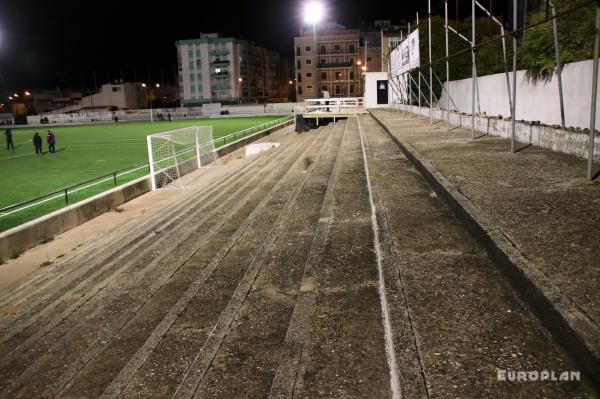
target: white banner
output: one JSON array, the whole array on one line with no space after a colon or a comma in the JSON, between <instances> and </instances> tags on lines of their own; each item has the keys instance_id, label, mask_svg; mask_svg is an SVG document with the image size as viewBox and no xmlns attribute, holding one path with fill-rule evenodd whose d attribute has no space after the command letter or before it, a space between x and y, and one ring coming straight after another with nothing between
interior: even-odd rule
<instances>
[{"instance_id":1,"label":"white banner","mask_svg":"<svg viewBox=\"0 0 600 399\"><path fill-rule=\"evenodd\" d=\"M410 34L399 46L394 49L390 55L390 67L392 76L397 76L404 73L409 70L416 68L420 66L419 37L419 30L417 29Z\"/></svg>"}]
</instances>

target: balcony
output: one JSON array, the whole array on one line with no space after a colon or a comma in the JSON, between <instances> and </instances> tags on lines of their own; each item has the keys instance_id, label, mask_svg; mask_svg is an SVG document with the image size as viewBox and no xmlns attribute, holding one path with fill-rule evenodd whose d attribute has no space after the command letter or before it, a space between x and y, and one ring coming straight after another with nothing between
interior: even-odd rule
<instances>
[{"instance_id":1,"label":"balcony","mask_svg":"<svg viewBox=\"0 0 600 399\"><path fill-rule=\"evenodd\" d=\"M230 65L230 61L228 60L216 60L211 62L211 65L215 67L222 67L220 68L229 67Z\"/></svg>"},{"instance_id":2,"label":"balcony","mask_svg":"<svg viewBox=\"0 0 600 399\"><path fill-rule=\"evenodd\" d=\"M225 49L219 50L213 50L208 53L212 56L217 56L215 57L221 56L225 56L229 55L229 50Z\"/></svg>"},{"instance_id":3,"label":"balcony","mask_svg":"<svg viewBox=\"0 0 600 399\"><path fill-rule=\"evenodd\" d=\"M344 61L342 62L322 63L317 63L317 68L337 68L350 67L354 66L352 61Z\"/></svg>"}]
</instances>

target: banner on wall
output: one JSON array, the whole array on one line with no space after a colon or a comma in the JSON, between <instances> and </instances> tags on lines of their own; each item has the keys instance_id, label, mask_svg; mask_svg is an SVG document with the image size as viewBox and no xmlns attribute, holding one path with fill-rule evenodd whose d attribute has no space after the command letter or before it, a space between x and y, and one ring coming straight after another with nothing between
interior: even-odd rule
<instances>
[{"instance_id":1,"label":"banner on wall","mask_svg":"<svg viewBox=\"0 0 600 399\"><path fill-rule=\"evenodd\" d=\"M419 30L417 28L402 42L390 54L390 71L392 76L397 76L420 66L419 37Z\"/></svg>"}]
</instances>

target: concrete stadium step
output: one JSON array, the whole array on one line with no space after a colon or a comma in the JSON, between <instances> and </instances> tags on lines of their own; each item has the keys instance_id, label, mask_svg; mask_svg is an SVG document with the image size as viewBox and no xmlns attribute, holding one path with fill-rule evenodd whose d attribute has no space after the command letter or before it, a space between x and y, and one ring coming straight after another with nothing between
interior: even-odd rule
<instances>
[{"instance_id":1,"label":"concrete stadium step","mask_svg":"<svg viewBox=\"0 0 600 399\"><path fill-rule=\"evenodd\" d=\"M18 333L35 321L43 314L50 317L55 313L67 308L66 313L70 313L68 307L69 301L75 301L71 308L77 309L95 293L106 286L110 281L114 280L115 275L115 271L109 267L106 267L97 269L88 280L81 283L74 288L63 294L56 303L51 304L34 316L26 319L24 323L12 329L9 338ZM119 264L118 259L111 263L109 266L118 267L116 271L121 271L139 260L138 257L148 255L148 249L143 247L138 249L137 258L131 255L124 264ZM185 223L174 224L179 229L191 223L193 228L195 222L201 223L201 221L197 221L191 217L197 215L202 216L203 208L190 215L185 212L184 219ZM167 244L172 246L176 243L171 234L162 234L159 241L153 243L150 249L154 248L163 249L160 239L174 242ZM216 202L222 207L226 206L227 202L220 201L219 196L204 204L208 206ZM240 178L245 186L237 188L238 192L253 183L251 180ZM39 328L33 328L30 330L37 331L38 335L42 333ZM83 286L83 283L92 284L92 288ZM270 163L267 163L264 167L267 171L270 167ZM229 194L229 190L222 190L222 193ZM36 327L44 324L43 319ZM254 174L255 178L258 179L259 174ZM274 159L281 155L274 155ZM27 334L19 338L26 338ZM62 305L57 307L57 302ZM152 257L148 258L149 263ZM110 277L105 278L106 274ZM236 186L232 185L232 189Z\"/></svg>"},{"instance_id":2,"label":"concrete stadium step","mask_svg":"<svg viewBox=\"0 0 600 399\"><path fill-rule=\"evenodd\" d=\"M85 264L70 262L66 271L33 292L24 294L21 302L28 301L25 309L17 303L11 303L11 308L20 308L15 316L4 321L1 329L6 329L14 319L21 316L25 311L35 307L35 305L52 303L50 298L41 294L40 288L55 295L71 296L77 293L66 291L81 280L89 279L91 273L93 277L110 266L121 262L134 255L136 251L142 251L161 240L168 239L169 230L179 225L182 219L188 219L193 212L207 205L207 199L214 201L216 197L227 195L227 189L231 189L238 182L246 182L248 173L257 161L265 162L276 156L279 152L275 151L266 157L253 158L239 169L239 174L237 168L218 168L227 172L216 175L216 184L210 185L208 190L203 190L197 195L195 190L188 192L188 199L166 211L166 215L154 223L153 218L148 220L139 227L140 232L128 231L123 235L117 235L114 239L120 244L121 252L113 252L113 248L107 248L95 258L91 255L85 259ZM27 301L32 295L36 299ZM149 230L146 224L150 224ZM76 267L76 271L70 270ZM163 234L158 235L157 231ZM63 276L66 281L62 281Z\"/></svg>"},{"instance_id":3,"label":"concrete stadium step","mask_svg":"<svg viewBox=\"0 0 600 399\"><path fill-rule=\"evenodd\" d=\"M509 283L487 256L485 250L471 237L466 229L431 189L423 178L371 115L361 117L370 154L369 165L377 202L378 222L382 239L382 258L394 261L386 265L386 284L394 329L400 387L404 397L440 396L447 397L595 397L594 388L582 373L582 382L541 382L516 384L497 380L497 370L531 371L536 370L577 371L577 366L564 350L553 339L532 311L516 294ZM412 337L401 336L402 331L412 332ZM420 368L419 378L415 378L415 366ZM398 325L404 319L407 326Z\"/></svg>"},{"instance_id":4,"label":"concrete stadium step","mask_svg":"<svg viewBox=\"0 0 600 399\"><path fill-rule=\"evenodd\" d=\"M94 294L84 290L84 294L85 296L76 304L75 308L77 308L81 305L81 301L87 300L90 297ZM43 331L39 331L38 329L37 334L39 335L43 333ZM148 259L149 263L152 259L150 256L150 259ZM268 163L266 167L268 171L268 167L269 169ZM182 225L177 226L181 229ZM172 237L171 236L170 240L173 241ZM96 287L97 288L95 291L99 290L98 289L98 287ZM68 314L69 312L67 311L66 313ZM175 242L176 243L177 243L176 239ZM159 243L158 243L159 245L161 244Z\"/></svg>"},{"instance_id":5,"label":"concrete stadium step","mask_svg":"<svg viewBox=\"0 0 600 399\"><path fill-rule=\"evenodd\" d=\"M65 384L79 372L77 364L84 365L90 360L111 340L113 336L145 302L161 289L186 261L197 252L202 258L203 252L198 252L198 248L193 248L193 243L186 244L183 240L181 245L174 249L174 253L168 253L166 260L157 266L157 271L150 273L137 281L138 285L131 283L127 275L123 276L128 285L109 287L108 291L117 298L112 298L106 294L95 297L84 306L92 310L94 302L107 302L96 312L92 312L83 323L92 328L84 328L80 326L74 331L75 324L65 331L67 334L45 354L37 359L33 364L28 366L27 371L7 386L3 392L10 392L12 388L21 387L26 392L44 387L43 383L24 386L20 384L39 369L60 371L62 368L48 367L48 363L62 362L73 365L61 378ZM236 212L240 209L239 205L234 212L215 214L215 220L224 219L221 227L230 219L235 223L241 223L247 214ZM261 187L269 190L270 184L274 182L284 173L274 169ZM55 381L44 389L50 390L54 389L58 392L65 385L55 380L59 375L47 376L45 382ZM301 152L297 149L283 164L297 163ZM237 202L242 205L248 201L248 196L253 196L254 192ZM81 356L77 363L72 363L66 359ZM318 134L306 135L311 141L319 138ZM29 365L29 359L19 359L24 361L18 368ZM204 243L196 243L196 245L209 245L211 238L207 238ZM68 347L72 349L68 354L63 350ZM186 277L186 273L180 273L176 275ZM94 330L101 326L100 333ZM306 141L302 135L298 140ZM15 365L13 361L11 365L11 372ZM177 263L177 268L172 265L173 261ZM193 270L193 264L186 267ZM246 206L249 212L252 206ZM70 377L67 373L74 373ZM159 273L164 268L168 269ZM98 335L106 340L101 340Z\"/></svg>"},{"instance_id":6,"label":"concrete stadium step","mask_svg":"<svg viewBox=\"0 0 600 399\"><path fill-rule=\"evenodd\" d=\"M186 195L180 202L157 217L149 218L141 223L136 219L122 226L104 239L81 248L72 256L47 269L45 273L40 274L5 296L0 301L0 308L9 305L14 308L19 306L15 301L23 302L33 296L39 298L39 290L46 288L55 280L66 274L73 275L71 267L78 267L79 272L81 262L85 261L91 267L100 267L114 259L130 252L136 241L148 241L157 231L163 231L166 224L171 224L174 218L180 216L183 210L188 210L191 204L197 204L202 202L203 198L196 197L197 194L207 197L219 192L230 183L232 179L238 179L246 175L254 163L262 157L254 157L248 161L235 163L240 165L236 168L210 168L204 172L213 175L207 185L211 190L206 190L202 187L193 187L187 190ZM270 137L276 140L282 139L282 144L289 140L289 135L291 128L285 129L288 134L276 133ZM5 320L1 320L0 324L5 324ZM57 289L53 285L52 289Z\"/></svg>"}]
</instances>

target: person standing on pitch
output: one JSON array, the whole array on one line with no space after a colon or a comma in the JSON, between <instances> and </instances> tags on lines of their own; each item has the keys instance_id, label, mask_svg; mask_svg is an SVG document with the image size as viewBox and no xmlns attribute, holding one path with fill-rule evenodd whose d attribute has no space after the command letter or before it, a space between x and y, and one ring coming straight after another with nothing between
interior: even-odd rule
<instances>
[{"instance_id":1,"label":"person standing on pitch","mask_svg":"<svg viewBox=\"0 0 600 399\"><path fill-rule=\"evenodd\" d=\"M168 121L171 122L172 120L172 116L170 112L168 112L167 117L168 117Z\"/></svg>"},{"instance_id":2,"label":"person standing on pitch","mask_svg":"<svg viewBox=\"0 0 600 399\"><path fill-rule=\"evenodd\" d=\"M7 150L10 150L11 148L14 150L13 138L12 137L12 132L11 128L7 128L5 131L6 140Z\"/></svg>"},{"instance_id":3,"label":"person standing on pitch","mask_svg":"<svg viewBox=\"0 0 600 399\"><path fill-rule=\"evenodd\" d=\"M55 135L49 130L48 129L47 140L48 148L49 152L54 153L55 151L55 140L56 142Z\"/></svg>"},{"instance_id":4,"label":"person standing on pitch","mask_svg":"<svg viewBox=\"0 0 600 399\"><path fill-rule=\"evenodd\" d=\"M33 141L35 148L36 154L43 154L42 149L42 139L36 131L33 137Z\"/></svg>"}]
</instances>

